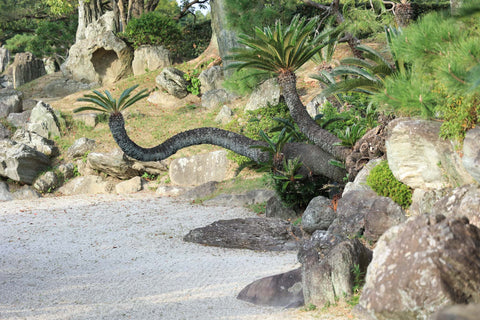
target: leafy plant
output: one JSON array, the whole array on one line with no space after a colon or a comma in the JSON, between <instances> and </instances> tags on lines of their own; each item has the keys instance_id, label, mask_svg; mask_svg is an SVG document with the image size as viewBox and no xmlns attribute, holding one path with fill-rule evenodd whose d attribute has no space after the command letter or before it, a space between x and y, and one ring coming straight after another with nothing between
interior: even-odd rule
<instances>
[{"instance_id":1,"label":"leafy plant","mask_svg":"<svg viewBox=\"0 0 480 320\"><path fill-rule=\"evenodd\" d=\"M408 208L412 201L412 190L406 185L396 179L390 169L387 161L383 161L373 168L367 178L367 183L377 194L385 197L389 197L403 208Z\"/></svg>"},{"instance_id":2,"label":"leafy plant","mask_svg":"<svg viewBox=\"0 0 480 320\"><path fill-rule=\"evenodd\" d=\"M198 76L200 72L198 69L194 69L192 73L193 74L185 73L183 77L187 82L188 80L187 91L196 96L200 95L200 88L201 84L200 80Z\"/></svg>"},{"instance_id":3,"label":"leafy plant","mask_svg":"<svg viewBox=\"0 0 480 320\"><path fill-rule=\"evenodd\" d=\"M353 147L358 140L365 134L366 130L366 129L363 125L357 124L353 124L353 125L346 128L345 131L338 131L337 133L337 137L339 137L341 141L340 145L346 146L349 147Z\"/></svg>"}]
</instances>

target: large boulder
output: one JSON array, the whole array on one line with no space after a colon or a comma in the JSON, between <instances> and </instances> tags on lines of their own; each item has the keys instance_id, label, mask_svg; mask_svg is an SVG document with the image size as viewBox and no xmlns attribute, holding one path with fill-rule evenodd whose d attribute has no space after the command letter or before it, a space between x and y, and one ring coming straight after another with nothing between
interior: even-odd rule
<instances>
[{"instance_id":1,"label":"large boulder","mask_svg":"<svg viewBox=\"0 0 480 320\"><path fill-rule=\"evenodd\" d=\"M58 156L59 152L58 147L56 146L54 141L45 138L37 133L28 131L24 129L17 129L11 139L16 142L25 144L34 149L50 157Z\"/></svg>"},{"instance_id":2,"label":"large boulder","mask_svg":"<svg viewBox=\"0 0 480 320\"><path fill-rule=\"evenodd\" d=\"M208 109L214 108L224 104L232 100L233 96L228 92L224 89L215 89L207 92L203 94L201 98L201 102L202 106Z\"/></svg>"},{"instance_id":3,"label":"large boulder","mask_svg":"<svg viewBox=\"0 0 480 320\"><path fill-rule=\"evenodd\" d=\"M175 97L180 99L185 98L188 94L187 88L188 82L184 77L185 72L172 67L168 67L163 69L161 73L156 77L156 83L158 87L166 91L171 95Z\"/></svg>"},{"instance_id":4,"label":"large boulder","mask_svg":"<svg viewBox=\"0 0 480 320\"><path fill-rule=\"evenodd\" d=\"M132 178L141 174L140 172L132 168L133 161L129 160L120 149L117 148L108 154L93 152L89 153L87 157L87 162L90 168L97 170L106 174L113 177L123 180L127 180Z\"/></svg>"},{"instance_id":5,"label":"large boulder","mask_svg":"<svg viewBox=\"0 0 480 320\"><path fill-rule=\"evenodd\" d=\"M185 186L196 186L211 181L222 181L226 178L229 164L229 162L226 156L226 151L222 150L204 154L200 154L185 158L179 158L172 161L169 170L170 180L175 184Z\"/></svg>"},{"instance_id":6,"label":"large boulder","mask_svg":"<svg viewBox=\"0 0 480 320\"><path fill-rule=\"evenodd\" d=\"M49 168L51 164L50 158L44 154L24 144L20 144L10 140L0 140L0 176L12 179L12 180L28 184L32 184L35 178L42 172Z\"/></svg>"},{"instance_id":7,"label":"large boulder","mask_svg":"<svg viewBox=\"0 0 480 320\"><path fill-rule=\"evenodd\" d=\"M60 121L57 115L50 105L43 102L39 101L31 113L29 122L27 126L27 131L34 132L43 137L48 139L56 137L61 136L60 125Z\"/></svg>"},{"instance_id":8,"label":"large boulder","mask_svg":"<svg viewBox=\"0 0 480 320\"><path fill-rule=\"evenodd\" d=\"M15 56L14 61L12 65L13 75L13 85L15 89L22 85L42 76L46 74L44 64L42 59L37 59L32 53L26 52L21 53L17 53Z\"/></svg>"},{"instance_id":9,"label":"large boulder","mask_svg":"<svg viewBox=\"0 0 480 320\"><path fill-rule=\"evenodd\" d=\"M56 173L52 171L49 171L44 174L40 176L34 181L33 186L35 189L42 193L49 193L56 189L59 185L60 184L60 180Z\"/></svg>"},{"instance_id":10,"label":"large boulder","mask_svg":"<svg viewBox=\"0 0 480 320\"><path fill-rule=\"evenodd\" d=\"M338 201L337 212L337 217L327 230L334 234L347 238L365 235L366 240L375 241L387 230L391 227L397 225L406 220L405 214L399 205L389 198L379 196L373 191L365 190L367 191L352 191L346 194Z\"/></svg>"},{"instance_id":11,"label":"large boulder","mask_svg":"<svg viewBox=\"0 0 480 320\"><path fill-rule=\"evenodd\" d=\"M17 128L24 128L26 127L29 120L30 119L31 111L23 111L25 112L17 113L10 113L7 118L7 122L13 126Z\"/></svg>"},{"instance_id":12,"label":"large boulder","mask_svg":"<svg viewBox=\"0 0 480 320\"><path fill-rule=\"evenodd\" d=\"M473 179L463 167L461 158L455 150L455 147L451 141L445 140L439 137L441 123L433 121L406 119L397 119L388 124L388 136L386 142L387 157L389 166L394 176L400 181L412 188L435 189L439 189L472 183Z\"/></svg>"},{"instance_id":13,"label":"large boulder","mask_svg":"<svg viewBox=\"0 0 480 320\"><path fill-rule=\"evenodd\" d=\"M105 194L112 193L115 189L115 184L111 182L100 176L90 175L77 177L71 180L58 189L58 193L65 195L86 194Z\"/></svg>"},{"instance_id":14,"label":"large boulder","mask_svg":"<svg viewBox=\"0 0 480 320\"><path fill-rule=\"evenodd\" d=\"M293 220L297 217L297 213L292 209L284 206L280 199L276 196L272 196L266 203L265 210L265 216L268 217L277 218L285 220Z\"/></svg>"},{"instance_id":15,"label":"large boulder","mask_svg":"<svg viewBox=\"0 0 480 320\"><path fill-rule=\"evenodd\" d=\"M238 294L237 298L257 305L261 305L281 307L298 307L304 304L302 285L302 273L300 268L288 272L260 279L253 282L246 287Z\"/></svg>"},{"instance_id":16,"label":"large boulder","mask_svg":"<svg viewBox=\"0 0 480 320\"><path fill-rule=\"evenodd\" d=\"M17 113L22 112L22 98L23 94L19 91L11 89L0 89L0 118L7 118L10 113Z\"/></svg>"},{"instance_id":17,"label":"large boulder","mask_svg":"<svg viewBox=\"0 0 480 320\"><path fill-rule=\"evenodd\" d=\"M62 71L67 75L71 76L74 80L82 82L89 82L103 84L111 84L131 74L132 70L131 66L133 58L133 50L122 40L115 36L115 19L113 11L108 11L98 20L89 24L86 29L84 39L77 39L77 42L69 49L69 56L66 61L62 66Z\"/></svg>"},{"instance_id":18,"label":"large boulder","mask_svg":"<svg viewBox=\"0 0 480 320\"><path fill-rule=\"evenodd\" d=\"M9 201L14 199L11 193L10 193L8 185L5 182L1 181L0 182L0 201Z\"/></svg>"},{"instance_id":19,"label":"large boulder","mask_svg":"<svg viewBox=\"0 0 480 320\"><path fill-rule=\"evenodd\" d=\"M302 227L306 232L311 233L317 230L327 230L332 223L336 217L336 214L331 200L325 197L321 196L317 196L311 200L307 207L302 216Z\"/></svg>"},{"instance_id":20,"label":"large boulder","mask_svg":"<svg viewBox=\"0 0 480 320\"><path fill-rule=\"evenodd\" d=\"M52 81L48 82L42 90L43 95L46 97L62 97L81 91L93 89L94 86L87 83L82 82L71 79L65 78L60 78Z\"/></svg>"},{"instance_id":21,"label":"large boulder","mask_svg":"<svg viewBox=\"0 0 480 320\"><path fill-rule=\"evenodd\" d=\"M275 192L272 190L253 190L242 194L222 194L209 200L203 202L204 205L225 206L235 206L242 207L248 205L263 203L267 202L271 197L275 196Z\"/></svg>"},{"instance_id":22,"label":"large boulder","mask_svg":"<svg viewBox=\"0 0 480 320\"><path fill-rule=\"evenodd\" d=\"M469 223L467 218L447 218L441 215L428 215L414 218L401 225L389 229L378 242L375 248L372 261L368 268L366 280L360 299L359 310L373 319L383 320L418 319L429 319L433 313L448 305L460 303L480 303L480 229Z\"/></svg>"},{"instance_id":23,"label":"large boulder","mask_svg":"<svg viewBox=\"0 0 480 320\"><path fill-rule=\"evenodd\" d=\"M9 50L3 47L1 47L0 50L0 73L4 72L6 69L10 61L10 54Z\"/></svg>"},{"instance_id":24,"label":"large boulder","mask_svg":"<svg viewBox=\"0 0 480 320\"><path fill-rule=\"evenodd\" d=\"M460 305L455 305L447 307L443 309L434 315L430 320L478 320L480 313L480 304L472 304L468 305L462 304L458 304Z\"/></svg>"},{"instance_id":25,"label":"large boulder","mask_svg":"<svg viewBox=\"0 0 480 320\"><path fill-rule=\"evenodd\" d=\"M219 247L257 250L262 251L275 251L296 250L298 246L296 239L301 234L300 230L286 221L280 219L268 218L248 218L244 219L220 220L207 226L192 230L184 237L184 241Z\"/></svg>"},{"instance_id":26,"label":"large boulder","mask_svg":"<svg viewBox=\"0 0 480 320\"><path fill-rule=\"evenodd\" d=\"M134 57L132 63L132 68L134 76L143 74L149 71L160 69L171 66L172 64L170 53L167 49L162 46L157 46L143 45L134 51Z\"/></svg>"},{"instance_id":27,"label":"large boulder","mask_svg":"<svg viewBox=\"0 0 480 320\"><path fill-rule=\"evenodd\" d=\"M219 89L223 89L222 85L224 78L223 68L219 66L214 66L201 72L198 78L201 84L201 90L203 94L212 90Z\"/></svg>"},{"instance_id":28,"label":"large boulder","mask_svg":"<svg viewBox=\"0 0 480 320\"><path fill-rule=\"evenodd\" d=\"M463 144L463 153L462 162L464 167L470 175L474 178L477 183L480 183L480 127L477 127L467 131Z\"/></svg>"},{"instance_id":29,"label":"large boulder","mask_svg":"<svg viewBox=\"0 0 480 320\"><path fill-rule=\"evenodd\" d=\"M96 145L96 144L95 140L89 139L85 137L83 137L74 141L74 143L69 147L67 151L67 155L71 158L84 157L82 156L86 155L95 149Z\"/></svg>"},{"instance_id":30,"label":"large boulder","mask_svg":"<svg viewBox=\"0 0 480 320\"><path fill-rule=\"evenodd\" d=\"M134 193L142 190L143 188L143 183L141 178L137 176L128 180L124 181L121 182L116 185L115 188L116 193L121 194Z\"/></svg>"},{"instance_id":31,"label":"large boulder","mask_svg":"<svg viewBox=\"0 0 480 320\"><path fill-rule=\"evenodd\" d=\"M253 91L245 107L245 110L256 110L265 107L269 105L276 105L280 102L281 92L280 86L278 84L276 79L269 79L263 83L257 88Z\"/></svg>"}]
</instances>

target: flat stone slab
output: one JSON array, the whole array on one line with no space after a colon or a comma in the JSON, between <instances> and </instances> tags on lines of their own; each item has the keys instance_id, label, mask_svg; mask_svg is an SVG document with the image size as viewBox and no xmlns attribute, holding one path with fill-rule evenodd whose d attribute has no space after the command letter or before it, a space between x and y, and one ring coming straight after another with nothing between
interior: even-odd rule
<instances>
[{"instance_id":1,"label":"flat stone slab","mask_svg":"<svg viewBox=\"0 0 480 320\"><path fill-rule=\"evenodd\" d=\"M262 251L276 251L297 250L299 246L301 235L300 229L281 219L265 218L247 218L243 219L220 220L204 227L198 228L191 231L184 237L184 241L219 247L230 248L248 249Z\"/></svg>"}]
</instances>

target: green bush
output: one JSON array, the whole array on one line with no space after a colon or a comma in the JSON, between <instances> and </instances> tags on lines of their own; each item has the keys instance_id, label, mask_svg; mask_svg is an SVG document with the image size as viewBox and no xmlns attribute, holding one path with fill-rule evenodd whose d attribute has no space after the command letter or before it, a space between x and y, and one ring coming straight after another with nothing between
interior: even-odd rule
<instances>
[{"instance_id":1,"label":"green bush","mask_svg":"<svg viewBox=\"0 0 480 320\"><path fill-rule=\"evenodd\" d=\"M139 18L135 18L130 20L125 30L121 35L126 41L132 43L135 49L142 45L162 45L170 50L174 50L178 42L182 39L182 35L177 23L170 18L156 12L150 12L141 15Z\"/></svg>"},{"instance_id":2,"label":"green bush","mask_svg":"<svg viewBox=\"0 0 480 320\"><path fill-rule=\"evenodd\" d=\"M245 68L240 70L237 70L233 73L224 81L223 86L224 88L241 96L245 96L249 94L263 81L268 77L268 74L261 72L249 68Z\"/></svg>"},{"instance_id":3,"label":"green bush","mask_svg":"<svg viewBox=\"0 0 480 320\"><path fill-rule=\"evenodd\" d=\"M396 179L390 169L387 161L383 161L373 168L367 178L367 185L371 187L378 195L391 198L395 202L403 208L407 208L411 205L412 197L412 190L406 185Z\"/></svg>"}]
</instances>

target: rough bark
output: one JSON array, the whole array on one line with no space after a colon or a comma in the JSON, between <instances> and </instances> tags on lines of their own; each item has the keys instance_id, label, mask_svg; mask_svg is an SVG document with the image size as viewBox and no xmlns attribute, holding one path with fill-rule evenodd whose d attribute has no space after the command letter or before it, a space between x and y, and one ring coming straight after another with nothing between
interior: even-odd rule
<instances>
[{"instance_id":1,"label":"rough bark","mask_svg":"<svg viewBox=\"0 0 480 320\"><path fill-rule=\"evenodd\" d=\"M123 116L119 113L115 113L110 116L109 123L110 129L116 142L125 154L137 160L144 161L160 161L174 154L181 149L190 146L202 144L211 144L225 148L247 157L257 162L265 162L269 160L269 153L251 147L257 145L265 145L264 142L252 140L242 135L232 132L216 128L199 128L183 132L173 136L157 146L150 148L144 148L139 146L129 138L125 128ZM296 143L286 144L283 150L284 156L288 159L299 157L304 166L303 170L305 174L322 175L334 181L341 182L346 172L342 169L328 163L333 156L314 145Z\"/></svg>"},{"instance_id":2,"label":"rough bark","mask_svg":"<svg viewBox=\"0 0 480 320\"><path fill-rule=\"evenodd\" d=\"M90 0L88 3L84 0L79 0L78 13L78 24L76 36L76 40L77 42L85 38L85 30L87 25L101 17L103 13L101 4L101 0Z\"/></svg>"}]
</instances>

